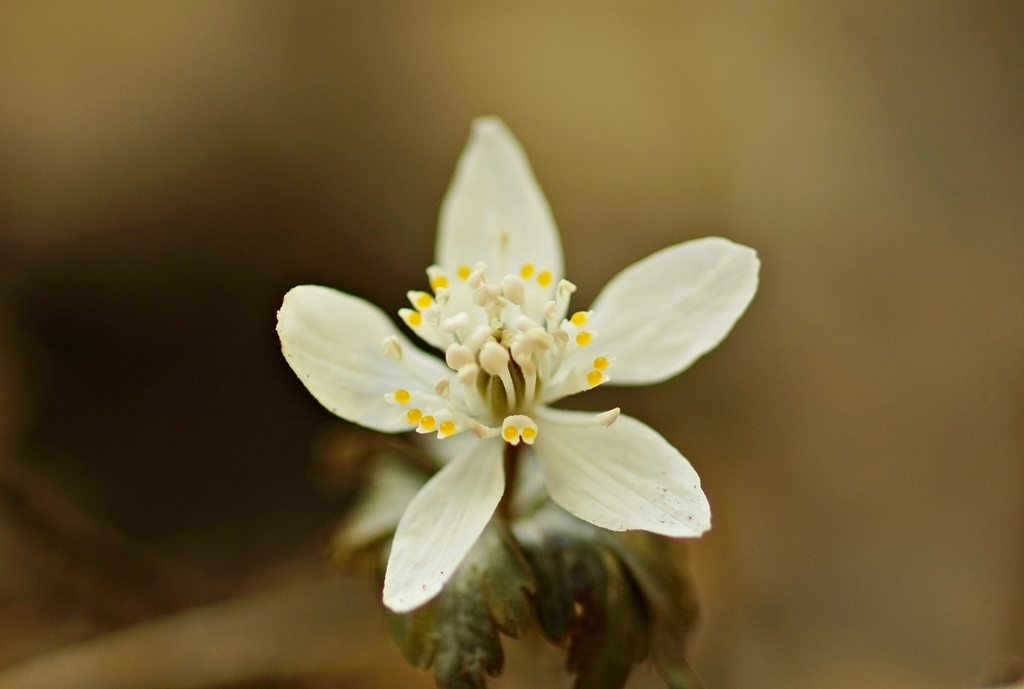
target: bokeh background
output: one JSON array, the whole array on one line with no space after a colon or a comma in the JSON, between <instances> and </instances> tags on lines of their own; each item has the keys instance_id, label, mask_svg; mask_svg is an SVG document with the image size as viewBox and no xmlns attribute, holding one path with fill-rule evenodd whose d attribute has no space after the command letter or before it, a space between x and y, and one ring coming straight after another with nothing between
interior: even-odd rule
<instances>
[{"instance_id":1,"label":"bokeh background","mask_svg":"<svg viewBox=\"0 0 1024 689\"><path fill-rule=\"evenodd\" d=\"M431 261L437 209L474 115L499 114L524 143L562 231L568 270L586 304L615 272L661 246L711 234L755 246L764 261L760 293L727 341L680 377L653 389L598 389L579 403L595 410L617 405L663 432L697 467L713 506L716 528L688 548L704 611L691 656L709 689L917 689L968 686L985 662L1024 650L1024 11L1022 3L885 2L813 3L54 3L3 2L0 13L0 664L6 665L160 615L325 576L324 536L350 499L352 482L326 469L317 442L343 428L305 392L281 358L273 326L282 294L299 282L332 285L396 310ZM353 588L354 606L338 623L380 649L333 677L229 686L430 686L430 679L411 674L382 635L370 588Z\"/></svg>"}]
</instances>

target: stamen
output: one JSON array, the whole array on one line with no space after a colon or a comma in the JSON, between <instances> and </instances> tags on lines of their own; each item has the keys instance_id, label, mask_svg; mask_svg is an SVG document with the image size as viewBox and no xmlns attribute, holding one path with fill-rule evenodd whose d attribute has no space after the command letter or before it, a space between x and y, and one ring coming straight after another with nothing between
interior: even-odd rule
<instances>
[{"instance_id":1,"label":"stamen","mask_svg":"<svg viewBox=\"0 0 1024 689\"><path fill-rule=\"evenodd\" d=\"M577 289L575 285L567 280L564 279L559 282L557 287L554 301L546 303L544 307L544 312L548 329L551 330L560 325L562 320L568 311L571 296Z\"/></svg>"},{"instance_id":2,"label":"stamen","mask_svg":"<svg viewBox=\"0 0 1024 689\"><path fill-rule=\"evenodd\" d=\"M450 291L447 288L441 287L435 290L435 298L438 305L442 308L446 306L450 299L451 295Z\"/></svg>"},{"instance_id":3,"label":"stamen","mask_svg":"<svg viewBox=\"0 0 1024 689\"><path fill-rule=\"evenodd\" d=\"M479 357L480 365L487 374L499 377L505 389L506 397L509 408L515 408L517 403L514 385L508 366L509 358L509 353L507 349L495 342L491 341L486 343L482 349Z\"/></svg>"},{"instance_id":4,"label":"stamen","mask_svg":"<svg viewBox=\"0 0 1024 689\"><path fill-rule=\"evenodd\" d=\"M436 419L432 415L428 415L422 417L419 422L420 428L428 432L433 431L436 423Z\"/></svg>"},{"instance_id":5,"label":"stamen","mask_svg":"<svg viewBox=\"0 0 1024 689\"><path fill-rule=\"evenodd\" d=\"M448 420L442 422L439 427L439 433L442 437L446 437L454 434L456 429L455 425L452 421Z\"/></svg>"},{"instance_id":6,"label":"stamen","mask_svg":"<svg viewBox=\"0 0 1024 689\"><path fill-rule=\"evenodd\" d=\"M503 371L507 373L507 368L509 357L509 351L494 341L485 343L480 353L480 364L484 371L491 375L498 376Z\"/></svg>"},{"instance_id":7,"label":"stamen","mask_svg":"<svg viewBox=\"0 0 1024 689\"><path fill-rule=\"evenodd\" d=\"M539 402L546 403L570 395L585 391L610 380L610 377L600 371L593 369L588 364L578 364L570 369L561 380L550 387L545 387L541 392Z\"/></svg>"},{"instance_id":8,"label":"stamen","mask_svg":"<svg viewBox=\"0 0 1024 689\"><path fill-rule=\"evenodd\" d=\"M617 407L605 412L595 415L594 420L595 423L602 426L608 427L616 421L620 414L620 408Z\"/></svg>"},{"instance_id":9,"label":"stamen","mask_svg":"<svg viewBox=\"0 0 1024 689\"><path fill-rule=\"evenodd\" d=\"M577 333L575 339L576 343L580 346L584 346L590 343L591 339L591 333L584 331Z\"/></svg>"},{"instance_id":10,"label":"stamen","mask_svg":"<svg viewBox=\"0 0 1024 689\"><path fill-rule=\"evenodd\" d=\"M440 326L441 318L441 311L439 306L433 304L424 309L421 313L425 321L435 328Z\"/></svg>"},{"instance_id":11,"label":"stamen","mask_svg":"<svg viewBox=\"0 0 1024 689\"><path fill-rule=\"evenodd\" d=\"M395 360L400 361L402 360L402 349L401 344L397 337L393 336L385 336L382 341L382 350L384 355Z\"/></svg>"},{"instance_id":12,"label":"stamen","mask_svg":"<svg viewBox=\"0 0 1024 689\"><path fill-rule=\"evenodd\" d=\"M467 390L472 388L472 384L476 379L479 373L479 368L475 363L470 363L459 368L457 372L457 378L463 385L467 386Z\"/></svg>"},{"instance_id":13,"label":"stamen","mask_svg":"<svg viewBox=\"0 0 1024 689\"><path fill-rule=\"evenodd\" d=\"M428 294L424 293L420 293L416 298L415 305L421 309L425 309L429 307L434 301L432 297Z\"/></svg>"},{"instance_id":14,"label":"stamen","mask_svg":"<svg viewBox=\"0 0 1024 689\"><path fill-rule=\"evenodd\" d=\"M411 397L410 393L404 389L399 389L394 392L394 397L396 401L400 404L407 404Z\"/></svg>"},{"instance_id":15,"label":"stamen","mask_svg":"<svg viewBox=\"0 0 1024 689\"><path fill-rule=\"evenodd\" d=\"M467 284L471 289L476 290L483 285L487 284L487 277L486 272L487 268L486 264L482 262L478 262L475 269L466 277Z\"/></svg>"},{"instance_id":16,"label":"stamen","mask_svg":"<svg viewBox=\"0 0 1024 689\"><path fill-rule=\"evenodd\" d=\"M521 267L520 272L520 276L524 279L530 278L533 274L534 270L534 266L530 263L526 263Z\"/></svg>"},{"instance_id":17,"label":"stamen","mask_svg":"<svg viewBox=\"0 0 1024 689\"><path fill-rule=\"evenodd\" d=\"M502 430L501 434L503 439L513 445L517 445L521 440L532 445L538 434L538 428L536 423L529 416L523 415L513 415L505 418L502 425Z\"/></svg>"},{"instance_id":18,"label":"stamen","mask_svg":"<svg viewBox=\"0 0 1024 689\"><path fill-rule=\"evenodd\" d=\"M416 327L422 324L423 318L419 312L411 309L399 309L399 316L411 327Z\"/></svg>"},{"instance_id":19,"label":"stamen","mask_svg":"<svg viewBox=\"0 0 1024 689\"><path fill-rule=\"evenodd\" d=\"M446 400L450 400L450 388L451 382L449 376L443 376L435 385L435 392L441 397Z\"/></svg>"},{"instance_id":20,"label":"stamen","mask_svg":"<svg viewBox=\"0 0 1024 689\"><path fill-rule=\"evenodd\" d=\"M441 329L448 334L453 334L458 330L467 327L470 323L470 317L468 313L464 311L446 319L441 322Z\"/></svg>"},{"instance_id":21,"label":"stamen","mask_svg":"<svg viewBox=\"0 0 1024 689\"><path fill-rule=\"evenodd\" d=\"M482 424L474 419L468 419L467 424L470 430L478 437L482 439L499 436L500 432L498 429L489 427Z\"/></svg>"},{"instance_id":22,"label":"stamen","mask_svg":"<svg viewBox=\"0 0 1024 689\"><path fill-rule=\"evenodd\" d=\"M435 292L440 289L448 287L448 281L444 269L436 265L432 265L426 269L428 280L431 287Z\"/></svg>"},{"instance_id":23,"label":"stamen","mask_svg":"<svg viewBox=\"0 0 1024 689\"><path fill-rule=\"evenodd\" d=\"M491 334L490 326L484 325L479 326L467 337L462 341L465 345L475 352L480 350Z\"/></svg>"},{"instance_id":24,"label":"stamen","mask_svg":"<svg viewBox=\"0 0 1024 689\"><path fill-rule=\"evenodd\" d=\"M421 419L423 415L420 409L415 408L409 410L406 414L406 418L410 424L417 424Z\"/></svg>"},{"instance_id":25,"label":"stamen","mask_svg":"<svg viewBox=\"0 0 1024 689\"><path fill-rule=\"evenodd\" d=\"M537 278L538 284L542 287L547 287L551 282L553 278L551 273L547 269L538 274Z\"/></svg>"},{"instance_id":26,"label":"stamen","mask_svg":"<svg viewBox=\"0 0 1024 689\"><path fill-rule=\"evenodd\" d=\"M543 328L537 326L526 331L527 340L537 349L544 350L550 349L553 345L552 338Z\"/></svg>"},{"instance_id":27,"label":"stamen","mask_svg":"<svg viewBox=\"0 0 1024 689\"><path fill-rule=\"evenodd\" d=\"M475 305L482 308L486 306L489 300L487 286L481 286L473 292L472 301Z\"/></svg>"},{"instance_id":28,"label":"stamen","mask_svg":"<svg viewBox=\"0 0 1024 689\"><path fill-rule=\"evenodd\" d=\"M528 404L532 401L536 393L537 377L537 367L532 357L524 357L521 359L517 359L517 363L519 363L523 376L525 384L524 397L524 402Z\"/></svg>"},{"instance_id":29,"label":"stamen","mask_svg":"<svg viewBox=\"0 0 1024 689\"><path fill-rule=\"evenodd\" d=\"M593 360L592 364L595 369L600 370L604 370L609 366L609 362L607 358L602 356L599 356Z\"/></svg>"},{"instance_id":30,"label":"stamen","mask_svg":"<svg viewBox=\"0 0 1024 689\"><path fill-rule=\"evenodd\" d=\"M463 265L457 269L457 274L460 280L466 281L472 272L469 266Z\"/></svg>"},{"instance_id":31,"label":"stamen","mask_svg":"<svg viewBox=\"0 0 1024 689\"><path fill-rule=\"evenodd\" d=\"M572 315L571 320L572 324L578 327L582 327L587 321L587 314L582 311L578 311Z\"/></svg>"}]
</instances>

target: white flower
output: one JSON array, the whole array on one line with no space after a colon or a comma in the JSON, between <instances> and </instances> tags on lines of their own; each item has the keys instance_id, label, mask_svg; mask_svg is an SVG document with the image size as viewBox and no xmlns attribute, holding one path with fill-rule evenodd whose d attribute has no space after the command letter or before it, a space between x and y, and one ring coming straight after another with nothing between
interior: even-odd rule
<instances>
[{"instance_id":1,"label":"white flower","mask_svg":"<svg viewBox=\"0 0 1024 689\"><path fill-rule=\"evenodd\" d=\"M277 320L284 356L311 393L335 415L377 431L433 433L441 439L464 433L473 440L416 493L398 523L386 572L383 603L401 613L425 604L442 589L491 517L505 489L503 456L506 443L532 445L551 499L575 516L609 530L639 529L676 537L697 537L710 527L710 509L697 475L687 460L653 429L615 409L597 415L551 409L549 403L602 384L651 384L676 375L723 340L756 292L759 262L753 250L721 238L706 238L667 247L623 270L604 288L589 311L568 311L574 285L564 279L560 241L551 212L517 140L498 118L477 119L441 208L435 264L427 269L431 291L409 291L410 308L399 311L401 319L426 343L444 352L445 362L414 347L381 310L359 298L321 286L297 286L286 295Z\"/></svg>"}]
</instances>

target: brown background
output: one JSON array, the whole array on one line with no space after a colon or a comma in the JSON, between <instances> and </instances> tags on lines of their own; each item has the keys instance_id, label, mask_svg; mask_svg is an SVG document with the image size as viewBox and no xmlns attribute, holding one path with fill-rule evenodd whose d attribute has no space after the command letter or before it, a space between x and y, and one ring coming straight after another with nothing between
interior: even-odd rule
<instances>
[{"instance_id":1,"label":"brown background","mask_svg":"<svg viewBox=\"0 0 1024 689\"><path fill-rule=\"evenodd\" d=\"M760 293L727 342L679 378L652 389L599 390L577 404L599 410L616 404L662 431L697 466L713 506L716 528L690 548L706 614L692 656L709 689L917 689L965 686L987 657L1024 652L1024 10L1020 3L635 3L512 4L107 3L7 3L0 6L0 507L0 659L3 663L186 606L319 574L321 541L349 495L318 468L310 443L335 424L296 381L277 350L273 316L285 290L309 281L346 289L394 311L431 259L437 208L474 115L499 114L522 139L562 231L568 271L584 304L620 268L667 244L715 233L752 245L764 260ZM356 675L340 686L387 686L386 674ZM345 623L378 626L374 616Z\"/></svg>"}]
</instances>

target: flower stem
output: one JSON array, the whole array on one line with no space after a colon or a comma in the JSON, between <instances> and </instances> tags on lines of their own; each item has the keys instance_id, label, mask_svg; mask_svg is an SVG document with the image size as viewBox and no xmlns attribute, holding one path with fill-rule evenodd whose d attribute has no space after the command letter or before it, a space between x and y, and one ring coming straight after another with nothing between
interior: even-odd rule
<instances>
[{"instance_id":1,"label":"flower stem","mask_svg":"<svg viewBox=\"0 0 1024 689\"><path fill-rule=\"evenodd\" d=\"M511 510L512 495L517 473L518 458L519 446L506 443L504 455L504 467L505 485L504 492L499 502L495 512L499 519L505 522L509 522Z\"/></svg>"}]
</instances>

